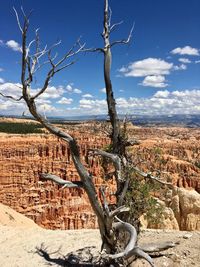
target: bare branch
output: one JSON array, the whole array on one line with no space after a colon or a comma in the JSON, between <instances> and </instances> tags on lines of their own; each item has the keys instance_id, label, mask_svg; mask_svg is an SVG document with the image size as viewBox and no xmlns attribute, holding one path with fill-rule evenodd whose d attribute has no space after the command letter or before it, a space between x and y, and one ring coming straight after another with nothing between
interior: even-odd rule
<instances>
[{"instance_id":1,"label":"bare branch","mask_svg":"<svg viewBox=\"0 0 200 267\"><path fill-rule=\"evenodd\" d=\"M82 50L84 52L104 52L104 49L102 48L87 48Z\"/></svg>"},{"instance_id":2,"label":"bare branch","mask_svg":"<svg viewBox=\"0 0 200 267\"><path fill-rule=\"evenodd\" d=\"M122 170L121 161L120 157L116 154L109 153L105 151L97 149L89 149L89 152L92 152L93 155L99 155L103 157L109 158L113 163L115 167L116 177L118 181L122 181L122 176L121 174Z\"/></svg>"},{"instance_id":3,"label":"bare branch","mask_svg":"<svg viewBox=\"0 0 200 267\"><path fill-rule=\"evenodd\" d=\"M144 252L151 253L159 252L167 249L175 247L175 246L180 243L179 242L167 241L160 243L155 243L141 244L140 247Z\"/></svg>"},{"instance_id":4,"label":"bare branch","mask_svg":"<svg viewBox=\"0 0 200 267\"><path fill-rule=\"evenodd\" d=\"M109 12L108 23L109 29L111 25L112 15L112 10L110 6L109 7Z\"/></svg>"},{"instance_id":5,"label":"bare branch","mask_svg":"<svg viewBox=\"0 0 200 267\"><path fill-rule=\"evenodd\" d=\"M111 259L117 259L123 257L127 258L131 250L132 251L134 249L137 241L137 233L135 227L128 223L124 222L115 216L115 217L118 221L118 222L113 224L113 228L116 230L123 230L129 233L130 235L130 239L123 252L120 252L116 254L110 254L107 256Z\"/></svg>"},{"instance_id":6,"label":"bare branch","mask_svg":"<svg viewBox=\"0 0 200 267\"><path fill-rule=\"evenodd\" d=\"M72 65L76 63L75 59L74 61L71 62L67 64L56 70L55 71L54 73L56 73Z\"/></svg>"},{"instance_id":7,"label":"bare branch","mask_svg":"<svg viewBox=\"0 0 200 267\"><path fill-rule=\"evenodd\" d=\"M120 22L113 24L110 28L110 34L113 30L114 31L115 28L123 23L123 21L120 21Z\"/></svg>"},{"instance_id":8,"label":"bare branch","mask_svg":"<svg viewBox=\"0 0 200 267\"><path fill-rule=\"evenodd\" d=\"M35 39L33 39L29 44L27 48L27 56L28 56L30 49L31 45L35 42Z\"/></svg>"},{"instance_id":9,"label":"bare branch","mask_svg":"<svg viewBox=\"0 0 200 267\"><path fill-rule=\"evenodd\" d=\"M135 247L131 252L129 256L130 257L133 255L137 255L139 257L144 258L148 263L149 261L149 264L153 267L155 267L154 263L151 257L139 247Z\"/></svg>"},{"instance_id":10,"label":"bare branch","mask_svg":"<svg viewBox=\"0 0 200 267\"><path fill-rule=\"evenodd\" d=\"M24 98L22 97L24 96L18 97L20 98L15 98L11 96L5 95L4 94L0 92L0 95L4 97L5 98L11 99L18 102L19 101Z\"/></svg>"},{"instance_id":11,"label":"bare branch","mask_svg":"<svg viewBox=\"0 0 200 267\"><path fill-rule=\"evenodd\" d=\"M100 189L101 194L103 198L103 208L107 216L108 218L110 213L110 212L106 198L105 193L105 187L101 186Z\"/></svg>"},{"instance_id":12,"label":"bare branch","mask_svg":"<svg viewBox=\"0 0 200 267\"><path fill-rule=\"evenodd\" d=\"M123 212L127 212L130 211L130 208L125 206L120 206L122 207L119 207L114 210L110 212L109 216L112 218L118 215Z\"/></svg>"},{"instance_id":13,"label":"bare branch","mask_svg":"<svg viewBox=\"0 0 200 267\"><path fill-rule=\"evenodd\" d=\"M134 29L135 24L134 23L131 29L127 38L128 39L124 39L112 42L110 45L110 47L113 47L114 45L121 44L128 44L130 41L132 37L132 33Z\"/></svg>"},{"instance_id":14,"label":"bare branch","mask_svg":"<svg viewBox=\"0 0 200 267\"><path fill-rule=\"evenodd\" d=\"M128 243L124 249L125 250L116 254L108 254L107 257L111 259L116 259L124 257L126 259L130 258L131 256L136 255L143 258L147 261L149 262L152 267L156 267L155 266L151 257L140 248L137 245L136 247L137 237L137 233L135 227L128 223L124 222L115 216L115 218L119 221L116 223L114 223L113 228L116 230L123 230L129 233L130 237L130 239Z\"/></svg>"},{"instance_id":15,"label":"bare branch","mask_svg":"<svg viewBox=\"0 0 200 267\"><path fill-rule=\"evenodd\" d=\"M56 68L57 67L63 63L67 58L74 56L80 52L82 52L84 47L85 47L85 42L82 46L80 43L80 38L79 38L69 51L64 55L62 59L55 64ZM74 49L78 44L79 46L79 48L78 49L74 51Z\"/></svg>"},{"instance_id":16,"label":"bare branch","mask_svg":"<svg viewBox=\"0 0 200 267\"><path fill-rule=\"evenodd\" d=\"M55 175L47 173L41 173L40 176L41 179L44 180L49 180L54 182L58 184L64 186L61 188L64 188L69 187L67 188L76 187L83 187L83 183L80 181L69 181L62 179L59 177Z\"/></svg>"},{"instance_id":17,"label":"bare branch","mask_svg":"<svg viewBox=\"0 0 200 267\"><path fill-rule=\"evenodd\" d=\"M159 183L163 185L165 185L173 188L174 187L172 183L165 182L159 179L159 177L154 176L150 173L146 173L142 171L138 168L136 167L132 167L133 172L134 171L141 176L145 178L148 178Z\"/></svg>"},{"instance_id":18,"label":"bare branch","mask_svg":"<svg viewBox=\"0 0 200 267\"><path fill-rule=\"evenodd\" d=\"M123 202L127 192L130 180L130 177L128 177L125 182L124 185L123 189L120 196L117 204L120 206L120 204L121 206Z\"/></svg>"},{"instance_id":19,"label":"bare branch","mask_svg":"<svg viewBox=\"0 0 200 267\"><path fill-rule=\"evenodd\" d=\"M17 21L18 26L21 32L23 33L23 32L19 19L18 14L14 6L13 9L15 13Z\"/></svg>"}]
</instances>

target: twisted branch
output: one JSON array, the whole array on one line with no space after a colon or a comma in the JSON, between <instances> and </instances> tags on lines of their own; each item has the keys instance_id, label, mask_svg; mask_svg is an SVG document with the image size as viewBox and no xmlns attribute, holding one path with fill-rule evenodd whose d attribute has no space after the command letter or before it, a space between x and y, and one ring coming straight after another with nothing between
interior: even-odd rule
<instances>
[{"instance_id":1,"label":"twisted branch","mask_svg":"<svg viewBox=\"0 0 200 267\"><path fill-rule=\"evenodd\" d=\"M41 173L40 175L40 179L43 180L49 180L55 182L57 184L62 185L62 189L66 188L67 186L67 188L78 187L82 188L83 186L83 182L81 181L68 181L61 178L56 175L45 173Z\"/></svg>"}]
</instances>

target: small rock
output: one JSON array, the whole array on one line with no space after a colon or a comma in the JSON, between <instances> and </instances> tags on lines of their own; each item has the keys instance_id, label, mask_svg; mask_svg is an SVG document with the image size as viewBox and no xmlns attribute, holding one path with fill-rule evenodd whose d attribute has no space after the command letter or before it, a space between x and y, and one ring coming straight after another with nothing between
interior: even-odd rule
<instances>
[{"instance_id":1,"label":"small rock","mask_svg":"<svg viewBox=\"0 0 200 267\"><path fill-rule=\"evenodd\" d=\"M192 237L192 234L191 233L187 233L184 235L183 236L184 239L188 239Z\"/></svg>"}]
</instances>

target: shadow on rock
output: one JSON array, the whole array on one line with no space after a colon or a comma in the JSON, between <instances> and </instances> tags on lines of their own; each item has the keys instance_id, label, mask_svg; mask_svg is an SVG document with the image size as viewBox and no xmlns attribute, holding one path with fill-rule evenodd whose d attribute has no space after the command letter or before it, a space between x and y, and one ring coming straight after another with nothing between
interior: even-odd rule
<instances>
[{"instance_id":1,"label":"shadow on rock","mask_svg":"<svg viewBox=\"0 0 200 267\"><path fill-rule=\"evenodd\" d=\"M54 263L58 266L69 267L98 267L103 266L98 262L99 254L98 256L96 251L96 255L94 255L95 247L87 247L77 250L74 252L69 253L65 256L61 254L61 247L57 250L53 252L48 251L48 247L46 247L43 242L40 247L36 247L36 252L39 256L43 257L46 262L50 263Z\"/></svg>"}]
</instances>

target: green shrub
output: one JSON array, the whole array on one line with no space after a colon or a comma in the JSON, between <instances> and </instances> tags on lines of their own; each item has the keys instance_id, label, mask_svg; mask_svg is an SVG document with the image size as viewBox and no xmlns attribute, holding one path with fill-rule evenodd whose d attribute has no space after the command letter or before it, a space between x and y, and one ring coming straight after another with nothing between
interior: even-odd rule
<instances>
[{"instance_id":1,"label":"green shrub","mask_svg":"<svg viewBox=\"0 0 200 267\"><path fill-rule=\"evenodd\" d=\"M30 123L20 123L4 122L0 122L0 132L9 133L18 134L22 134L39 133L43 133L42 126L38 124Z\"/></svg>"},{"instance_id":2,"label":"green shrub","mask_svg":"<svg viewBox=\"0 0 200 267\"><path fill-rule=\"evenodd\" d=\"M126 194L125 201L125 205L129 207L130 207L130 215L129 215L134 221L134 218L140 218L141 215L144 214L148 221L153 223L157 223L161 222L161 215L163 211L163 208L153 196L153 192L160 190L160 185L157 183L155 183L148 179L145 180L137 175L133 172L132 171L128 190Z\"/></svg>"}]
</instances>

